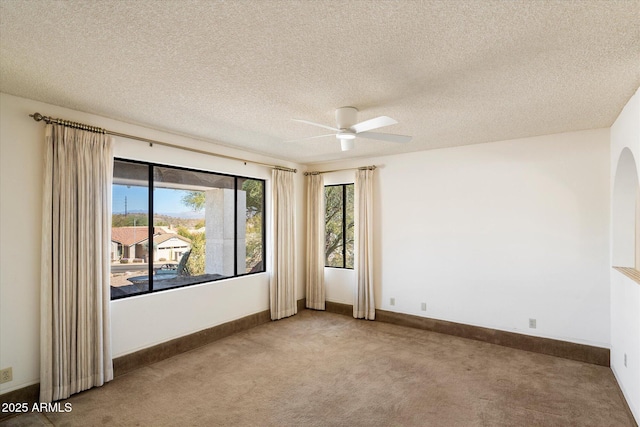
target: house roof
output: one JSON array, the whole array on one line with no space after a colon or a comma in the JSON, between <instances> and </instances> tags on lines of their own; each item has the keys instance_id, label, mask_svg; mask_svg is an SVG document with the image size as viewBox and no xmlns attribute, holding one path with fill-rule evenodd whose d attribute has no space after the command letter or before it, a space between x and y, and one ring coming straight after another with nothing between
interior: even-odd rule
<instances>
[{"instance_id":1,"label":"house roof","mask_svg":"<svg viewBox=\"0 0 640 427\"><path fill-rule=\"evenodd\" d=\"M122 244L128 246L145 243L147 239L148 228L145 226L143 227L113 227L111 230L111 240ZM165 230L153 229L157 232L153 237L153 243L158 244L173 239L179 239L187 243L191 243L191 240L178 234L173 233L169 233Z\"/></svg>"},{"instance_id":2,"label":"house roof","mask_svg":"<svg viewBox=\"0 0 640 427\"><path fill-rule=\"evenodd\" d=\"M148 226L130 226L128 227L112 227L112 233L111 240L122 244L128 246L141 243L147 240L148 236Z\"/></svg>"},{"instance_id":3,"label":"house roof","mask_svg":"<svg viewBox=\"0 0 640 427\"><path fill-rule=\"evenodd\" d=\"M159 244L172 239L176 238L182 241L190 244L192 242L187 238L177 234L167 233L164 234L160 234L153 237L153 240L155 244Z\"/></svg>"},{"instance_id":4,"label":"house roof","mask_svg":"<svg viewBox=\"0 0 640 427\"><path fill-rule=\"evenodd\" d=\"M144 226L137 226L135 227L132 226L128 227L112 227L112 236L111 240L122 244L128 246L145 243L147 240L148 227ZM192 243L189 239L174 233L167 233L165 229L154 235L153 240L155 244L158 244L174 238L179 239L187 243Z\"/></svg>"},{"instance_id":5,"label":"house roof","mask_svg":"<svg viewBox=\"0 0 640 427\"><path fill-rule=\"evenodd\" d=\"M580 130L609 127L640 84L640 2L636 0L442 1L251 0L236 2L160 2L153 0L130 2L37 1L0 1L0 91L53 104L305 164L348 158L369 157ZM412 135L414 140L404 144L356 138L355 149L342 153L335 136L287 143L293 139L329 134L328 130L290 120L296 118L335 127L334 109L345 106L358 107L358 122L386 114L400 123L382 128L379 132ZM110 121L88 123L108 128Z\"/></svg>"}]
</instances>

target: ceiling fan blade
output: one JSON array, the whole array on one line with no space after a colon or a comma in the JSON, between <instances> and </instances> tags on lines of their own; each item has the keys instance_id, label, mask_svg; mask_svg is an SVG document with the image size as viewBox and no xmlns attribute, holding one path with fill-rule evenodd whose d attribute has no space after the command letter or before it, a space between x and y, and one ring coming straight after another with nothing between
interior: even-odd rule
<instances>
[{"instance_id":1,"label":"ceiling fan blade","mask_svg":"<svg viewBox=\"0 0 640 427\"><path fill-rule=\"evenodd\" d=\"M387 116L380 116L375 118L358 123L352 126L351 128L354 132L359 133L379 128L386 126L392 125L397 123L397 121Z\"/></svg>"},{"instance_id":2,"label":"ceiling fan blade","mask_svg":"<svg viewBox=\"0 0 640 427\"><path fill-rule=\"evenodd\" d=\"M337 132L341 130L339 129L321 124L305 120L299 119L292 119L292 120L303 123L308 124L327 129Z\"/></svg>"},{"instance_id":3,"label":"ceiling fan blade","mask_svg":"<svg viewBox=\"0 0 640 427\"><path fill-rule=\"evenodd\" d=\"M312 139L330 136L335 136L335 134L331 133L333 134L327 134L314 136L302 138L291 140L284 141L285 143L294 142Z\"/></svg>"},{"instance_id":4,"label":"ceiling fan blade","mask_svg":"<svg viewBox=\"0 0 640 427\"><path fill-rule=\"evenodd\" d=\"M412 137L403 135L392 134L388 134L372 132L361 132L356 135L359 137L384 141L402 143L407 143L411 141Z\"/></svg>"}]
</instances>

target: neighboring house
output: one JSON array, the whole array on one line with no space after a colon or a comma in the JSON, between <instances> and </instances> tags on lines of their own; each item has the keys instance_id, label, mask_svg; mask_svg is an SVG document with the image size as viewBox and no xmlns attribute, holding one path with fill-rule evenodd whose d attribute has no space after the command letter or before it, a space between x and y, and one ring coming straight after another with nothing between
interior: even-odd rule
<instances>
[{"instance_id":1,"label":"neighboring house","mask_svg":"<svg viewBox=\"0 0 640 427\"><path fill-rule=\"evenodd\" d=\"M112 227L111 246L111 260L116 261L122 259L144 258L147 254L147 250L144 244L148 239L148 226L130 226L126 227Z\"/></svg>"},{"instance_id":2,"label":"neighboring house","mask_svg":"<svg viewBox=\"0 0 640 427\"><path fill-rule=\"evenodd\" d=\"M113 227L111 241L111 260L116 261L122 259L141 259L148 262L148 230L147 226L130 226L126 227ZM189 239L174 233L167 233L164 229L156 228L154 231L153 243L154 251L153 261L167 260L168 261L178 261L184 252L188 251L191 247L191 243Z\"/></svg>"},{"instance_id":3,"label":"neighboring house","mask_svg":"<svg viewBox=\"0 0 640 427\"><path fill-rule=\"evenodd\" d=\"M189 239L177 234L169 233L155 235L153 239L154 245L154 261L179 261L184 253L188 251L191 247L191 242Z\"/></svg>"}]
</instances>

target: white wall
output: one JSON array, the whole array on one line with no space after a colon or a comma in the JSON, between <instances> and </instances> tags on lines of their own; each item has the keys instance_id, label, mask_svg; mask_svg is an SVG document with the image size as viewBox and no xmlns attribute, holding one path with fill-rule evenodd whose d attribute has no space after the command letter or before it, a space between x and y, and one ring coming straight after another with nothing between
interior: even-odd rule
<instances>
[{"instance_id":1,"label":"white wall","mask_svg":"<svg viewBox=\"0 0 640 427\"><path fill-rule=\"evenodd\" d=\"M615 270L611 270L611 367L634 415L637 422L640 422L640 284ZM613 194L620 195L619 186L623 180L616 180L616 176L634 168L625 163L632 157L635 163L636 183L640 180L640 89L629 101L611 128L611 176L610 180ZM612 205L612 264L622 262L633 267L633 226L620 226L619 222L629 222L629 218L618 209L626 203L617 203L614 198ZM627 236L616 236L621 229L627 231ZM633 206L627 206L628 214L633 215ZM627 357L626 367L624 363L625 353ZM636 218L636 224L640 222L640 218ZM622 154L623 160L619 162ZM637 264L636 269L640 268Z\"/></svg>"},{"instance_id":2,"label":"white wall","mask_svg":"<svg viewBox=\"0 0 640 427\"><path fill-rule=\"evenodd\" d=\"M39 375L39 351L40 255L42 203L42 169L44 161L44 152L40 146L44 139L44 130L26 115L34 112L0 93L0 368L13 367L13 381L0 385L0 393L37 383Z\"/></svg>"},{"instance_id":3,"label":"white wall","mask_svg":"<svg viewBox=\"0 0 640 427\"><path fill-rule=\"evenodd\" d=\"M39 318L40 240L44 125L33 121L27 114L35 112L103 127L115 131L189 146L247 159L293 167L297 165L196 140L0 93L0 198L1 267L0 272L0 368L13 367L14 380L0 386L0 394L39 382ZM269 274L265 273L120 300L112 301L112 340L114 356L119 356L184 335L268 309ZM268 167L191 153L187 151L118 138L115 147L115 156L120 157L195 168L270 180L271 173ZM297 245L304 248L304 203L299 203L296 215ZM297 299L304 298L304 259L297 258ZM304 200L303 174L299 172L295 179L297 200ZM270 215L270 181L267 181L267 222Z\"/></svg>"},{"instance_id":4,"label":"white wall","mask_svg":"<svg viewBox=\"0 0 640 427\"><path fill-rule=\"evenodd\" d=\"M373 164L378 165L375 181L375 271L376 307L386 310L604 347L609 347L609 130L601 129L353 161L314 165L309 170L328 170ZM326 270L327 298L351 304L352 281L344 273ZM529 329L529 318L537 319L537 329ZM350 177L341 176L337 181L354 182L352 172ZM421 311L421 302L427 302L427 312ZM326 174L324 182L332 182L332 174ZM390 306L392 296L397 304Z\"/></svg>"}]
</instances>

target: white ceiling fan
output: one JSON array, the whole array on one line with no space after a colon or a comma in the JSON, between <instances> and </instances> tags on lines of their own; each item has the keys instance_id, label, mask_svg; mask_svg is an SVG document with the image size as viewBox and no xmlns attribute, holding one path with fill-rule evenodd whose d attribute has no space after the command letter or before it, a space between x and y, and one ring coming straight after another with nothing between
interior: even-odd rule
<instances>
[{"instance_id":1,"label":"white ceiling fan","mask_svg":"<svg viewBox=\"0 0 640 427\"><path fill-rule=\"evenodd\" d=\"M356 137L399 143L408 143L413 138L410 136L372 132L369 131L398 123L397 121L387 116L380 116L372 119L357 123L357 109L353 107L342 107L335 110L336 122L336 127L329 126L305 120L297 119L292 119L296 121L320 127L334 131L334 133L309 137L295 140L296 141L333 136L340 140L342 151L347 151L354 148L354 141Z\"/></svg>"}]
</instances>

